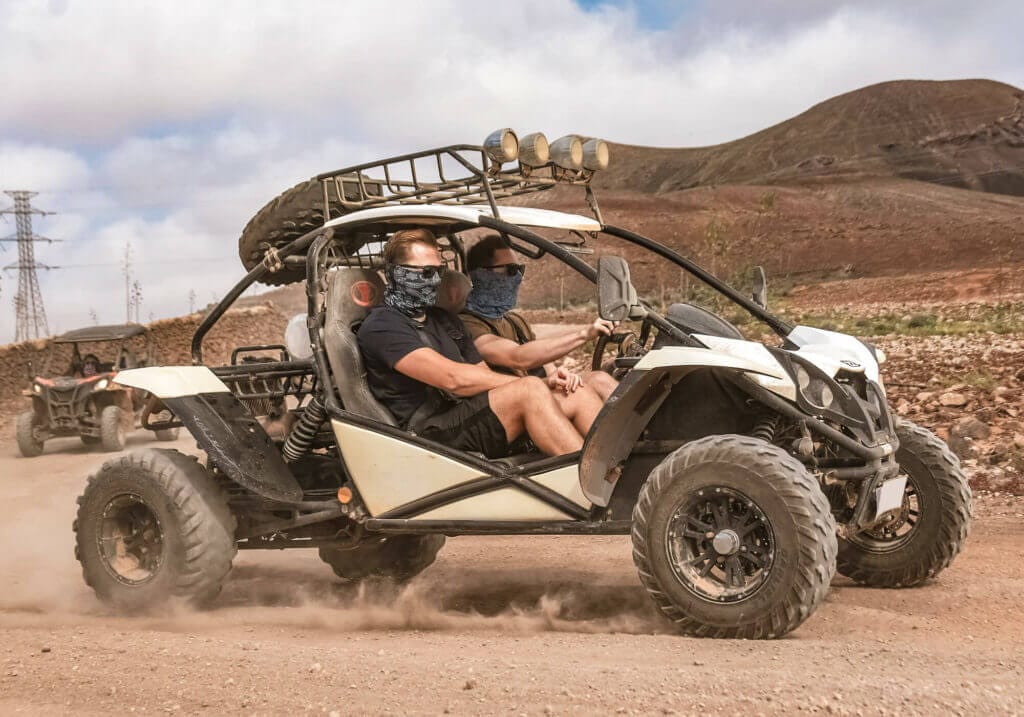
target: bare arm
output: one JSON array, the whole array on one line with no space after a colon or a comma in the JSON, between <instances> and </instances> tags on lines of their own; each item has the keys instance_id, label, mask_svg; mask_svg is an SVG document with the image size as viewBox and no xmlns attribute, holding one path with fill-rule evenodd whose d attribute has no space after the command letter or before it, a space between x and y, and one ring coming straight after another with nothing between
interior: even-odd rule
<instances>
[{"instance_id":1,"label":"bare arm","mask_svg":"<svg viewBox=\"0 0 1024 717\"><path fill-rule=\"evenodd\" d=\"M476 348L487 363L520 371L528 371L560 359L578 347L602 334L609 335L615 326L611 323L599 319L584 329L577 330L573 329L554 336L533 340L522 344L491 334L484 334L475 339Z\"/></svg>"},{"instance_id":2,"label":"bare arm","mask_svg":"<svg viewBox=\"0 0 1024 717\"><path fill-rule=\"evenodd\" d=\"M411 352L398 361L393 368L399 372L416 380L459 396L472 396L516 380L517 377L497 373L489 369L483 364L469 364L452 361L431 348L424 347Z\"/></svg>"}]
</instances>

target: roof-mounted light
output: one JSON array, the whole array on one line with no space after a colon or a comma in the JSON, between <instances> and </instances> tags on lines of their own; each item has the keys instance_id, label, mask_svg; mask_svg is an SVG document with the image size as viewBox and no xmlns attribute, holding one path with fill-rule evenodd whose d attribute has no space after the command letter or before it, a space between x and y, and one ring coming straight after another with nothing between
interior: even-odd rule
<instances>
[{"instance_id":1,"label":"roof-mounted light","mask_svg":"<svg viewBox=\"0 0 1024 717\"><path fill-rule=\"evenodd\" d=\"M519 141L514 131L508 128L503 128L493 132L484 140L483 147L488 156L496 163L501 164L516 160L519 154Z\"/></svg>"},{"instance_id":2,"label":"roof-mounted light","mask_svg":"<svg viewBox=\"0 0 1024 717\"><path fill-rule=\"evenodd\" d=\"M602 171L608 168L609 160L609 149L607 143L599 139L591 139L582 144L582 164L585 169L593 171Z\"/></svg>"},{"instance_id":3,"label":"roof-mounted light","mask_svg":"<svg viewBox=\"0 0 1024 717\"><path fill-rule=\"evenodd\" d=\"M583 164L583 144L578 136L574 135L568 135L555 140L550 146L550 150L551 158L556 165L565 169L578 170L582 168Z\"/></svg>"},{"instance_id":4,"label":"roof-mounted light","mask_svg":"<svg viewBox=\"0 0 1024 717\"><path fill-rule=\"evenodd\" d=\"M547 164L550 160L550 148L544 133L536 132L527 135L522 138L519 144L519 160L521 164L533 167L541 167Z\"/></svg>"}]
</instances>

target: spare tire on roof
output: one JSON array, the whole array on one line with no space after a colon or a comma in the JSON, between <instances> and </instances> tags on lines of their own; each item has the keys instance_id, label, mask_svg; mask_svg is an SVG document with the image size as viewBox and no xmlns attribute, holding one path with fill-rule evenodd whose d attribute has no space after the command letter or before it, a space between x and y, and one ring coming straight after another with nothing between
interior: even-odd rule
<instances>
[{"instance_id":1,"label":"spare tire on roof","mask_svg":"<svg viewBox=\"0 0 1024 717\"><path fill-rule=\"evenodd\" d=\"M260 264L269 248L280 248L309 232L323 226L325 219L323 183L315 177L304 181L283 192L260 209L245 226L238 241L239 255L246 272ZM263 283L271 285L283 285L303 280L306 274L302 268L286 267L263 278ZM350 212L338 200L332 185L329 212L331 219ZM358 184L346 182L346 199L355 200L359 195ZM379 196L382 192L382 185L363 181L368 194Z\"/></svg>"}]
</instances>

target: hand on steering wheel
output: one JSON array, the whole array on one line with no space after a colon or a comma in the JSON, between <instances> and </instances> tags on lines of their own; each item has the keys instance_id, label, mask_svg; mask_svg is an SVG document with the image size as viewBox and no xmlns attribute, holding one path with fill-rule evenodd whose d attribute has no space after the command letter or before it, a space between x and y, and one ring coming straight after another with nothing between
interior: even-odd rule
<instances>
[{"instance_id":1,"label":"hand on steering wheel","mask_svg":"<svg viewBox=\"0 0 1024 717\"><path fill-rule=\"evenodd\" d=\"M610 342L619 346L619 356L623 355L623 343L631 337L635 337L632 332L602 334L597 339L591 364L592 370L597 371L602 369L603 357L606 347Z\"/></svg>"}]
</instances>

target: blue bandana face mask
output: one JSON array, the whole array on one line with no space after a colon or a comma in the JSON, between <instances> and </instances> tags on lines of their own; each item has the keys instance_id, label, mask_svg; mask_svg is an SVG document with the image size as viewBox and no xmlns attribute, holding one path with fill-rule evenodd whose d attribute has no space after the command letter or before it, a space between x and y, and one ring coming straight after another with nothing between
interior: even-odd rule
<instances>
[{"instance_id":1,"label":"blue bandana face mask","mask_svg":"<svg viewBox=\"0 0 1024 717\"><path fill-rule=\"evenodd\" d=\"M471 313L488 318L499 318L516 306L518 299L518 291L523 278L523 274L517 273L512 276L483 268L479 268L469 272L473 287L467 298L465 309Z\"/></svg>"},{"instance_id":2,"label":"blue bandana face mask","mask_svg":"<svg viewBox=\"0 0 1024 717\"><path fill-rule=\"evenodd\" d=\"M391 265L385 268L386 285L383 304L411 318L419 317L429 307L434 305L437 297L438 287L441 282L441 272L435 272L428 279L419 271L398 265Z\"/></svg>"}]
</instances>

